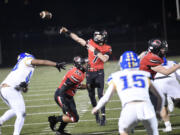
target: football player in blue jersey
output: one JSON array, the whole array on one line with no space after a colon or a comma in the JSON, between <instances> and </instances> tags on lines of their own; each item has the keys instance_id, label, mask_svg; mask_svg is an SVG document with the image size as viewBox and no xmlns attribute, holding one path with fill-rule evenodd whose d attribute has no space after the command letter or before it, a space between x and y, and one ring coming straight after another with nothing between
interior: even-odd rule
<instances>
[{"instance_id":1,"label":"football player in blue jersey","mask_svg":"<svg viewBox=\"0 0 180 135\"><path fill-rule=\"evenodd\" d=\"M100 100L95 108L94 107L91 113L96 114L98 110L102 107L108 102L115 91L116 91L121 101L122 107L121 115L119 119L119 131L120 135L128 135L135 126L141 121L146 129L148 134L149 135L157 135L159 134L158 129L158 124L156 114L159 118L160 111L162 106L162 101L161 97L155 88L152 84L150 80L151 76L149 72L139 70L139 60L137 54L132 51L126 51L121 55L120 60L120 66L121 70L111 74L109 78L108 77L108 82L109 86L105 94ZM156 112L150 100L149 94L149 90L157 96L158 100L157 109L156 107Z\"/></svg>"},{"instance_id":2,"label":"football player in blue jersey","mask_svg":"<svg viewBox=\"0 0 180 135\"><path fill-rule=\"evenodd\" d=\"M32 55L28 53L21 53L19 56L18 54L17 63L12 70L5 79L0 85L0 96L5 103L9 106L9 110L6 111L0 118L0 126L6 121L15 116L16 116L16 118L14 126L14 132L11 134L16 135L20 135L21 130L24 124L25 116L26 116L25 109L25 105L23 97L21 93L22 92L27 92L28 88L28 84L33 74L35 66L38 65L52 66L57 68L60 72L61 69L65 69L65 62L59 63L48 60L45 60L37 59Z\"/></svg>"}]
</instances>

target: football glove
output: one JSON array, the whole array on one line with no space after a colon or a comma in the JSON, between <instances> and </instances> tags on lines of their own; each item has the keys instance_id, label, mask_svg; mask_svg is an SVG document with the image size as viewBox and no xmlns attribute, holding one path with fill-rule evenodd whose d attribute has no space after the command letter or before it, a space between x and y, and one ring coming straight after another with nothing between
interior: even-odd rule
<instances>
[{"instance_id":1,"label":"football glove","mask_svg":"<svg viewBox=\"0 0 180 135\"><path fill-rule=\"evenodd\" d=\"M65 70L66 63L64 62L60 62L62 63L56 63L56 67L59 71L60 73L62 68L63 69Z\"/></svg>"},{"instance_id":2,"label":"football glove","mask_svg":"<svg viewBox=\"0 0 180 135\"><path fill-rule=\"evenodd\" d=\"M15 90L21 91L25 93L28 91L28 83L24 82L22 82L14 88L17 89Z\"/></svg>"}]
</instances>

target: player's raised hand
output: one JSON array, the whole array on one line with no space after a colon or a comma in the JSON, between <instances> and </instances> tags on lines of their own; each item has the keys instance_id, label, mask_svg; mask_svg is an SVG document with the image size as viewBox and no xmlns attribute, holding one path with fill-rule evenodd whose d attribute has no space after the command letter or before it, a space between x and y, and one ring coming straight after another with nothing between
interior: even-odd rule
<instances>
[{"instance_id":1,"label":"player's raised hand","mask_svg":"<svg viewBox=\"0 0 180 135\"><path fill-rule=\"evenodd\" d=\"M66 27L62 27L59 31L60 34L68 32L68 29Z\"/></svg>"},{"instance_id":2,"label":"player's raised hand","mask_svg":"<svg viewBox=\"0 0 180 135\"><path fill-rule=\"evenodd\" d=\"M42 19L50 19L48 20L52 19L52 13L48 11L41 11L39 14Z\"/></svg>"}]
</instances>

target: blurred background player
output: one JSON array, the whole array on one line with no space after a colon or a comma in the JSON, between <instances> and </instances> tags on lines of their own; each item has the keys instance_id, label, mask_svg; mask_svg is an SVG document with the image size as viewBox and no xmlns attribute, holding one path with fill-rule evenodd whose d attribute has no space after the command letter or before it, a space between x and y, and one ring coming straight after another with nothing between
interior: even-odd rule
<instances>
[{"instance_id":1,"label":"blurred background player","mask_svg":"<svg viewBox=\"0 0 180 135\"><path fill-rule=\"evenodd\" d=\"M148 51L144 52L141 54L139 56L141 60L140 63L140 70L142 70L150 72L152 76L151 81L152 79L152 83L154 83L154 78L157 72L162 74L166 76L167 76L174 72L178 69L180 68L180 65L178 64L173 64L175 65L168 68L166 68L162 65L164 61L163 62L163 57L165 57L168 49L168 46L167 41L163 40L161 40L157 38L158 39L152 39L148 41ZM158 91L161 96L163 100L163 104L162 109L161 116L164 120L164 114L163 114L165 107L164 109L165 101L165 95L164 97L163 92L158 89L158 85L157 83L153 85L159 90ZM157 102L157 100L151 92L150 94L151 102L152 102L155 108L156 108Z\"/></svg>"},{"instance_id":2,"label":"blurred background player","mask_svg":"<svg viewBox=\"0 0 180 135\"><path fill-rule=\"evenodd\" d=\"M122 135L128 135L129 132L137 125L139 121L141 121L145 127L147 131L148 135L158 135L158 125L155 111L149 97L149 90L155 94L158 98L158 104L156 109L157 113L158 117L159 116L162 100L160 96L152 84L150 80L150 73L144 71L140 71L139 68L139 60L136 54L132 51L126 51L121 55L120 60L120 65L121 71L116 72L111 74L112 75L108 78L108 82L109 86L105 94L100 100L97 105L92 111L93 115L94 114L109 101L114 92L117 91L117 93L120 99L122 104L122 108L121 115L119 121L119 133Z\"/></svg>"},{"instance_id":3,"label":"blurred background player","mask_svg":"<svg viewBox=\"0 0 180 135\"><path fill-rule=\"evenodd\" d=\"M64 114L60 116L49 116L48 119L50 126L51 129L56 132L56 135L70 135L70 133L66 133L64 130L68 123L73 123L78 122L79 118L79 116L76 109L76 105L73 97L76 93L76 91L79 86L84 79L85 77L85 73L87 69L88 61L88 59L80 58L82 57L76 56L78 57L74 57L74 67L68 71L61 82L60 86L58 88L55 93L54 97L57 104L61 107ZM56 131L55 127L58 122L60 122L60 125L58 129Z\"/></svg>"},{"instance_id":4,"label":"blurred background player","mask_svg":"<svg viewBox=\"0 0 180 135\"><path fill-rule=\"evenodd\" d=\"M180 83L179 85L180 77L180 68L173 73L167 76L164 75L160 73L157 73L155 77L154 83L158 91L161 91L165 96L167 100L166 101L163 109L161 115L164 122L165 127L166 128L162 130L165 132L169 132L173 130L172 129L169 116L169 112L172 112L174 108L174 104L175 102L175 107L176 107L180 108ZM167 60L164 56L163 60L164 60L163 66L166 68L169 68L174 66L177 63L174 61ZM174 103L172 102L174 101Z\"/></svg>"},{"instance_id":5,"label":"blurred background player","mask_svg":"<svg viewBox=\"0 0 180 135\"><path fill-rule=\"evenodd\" d=\"M70 37L81 45L87 48L88 52L89 67L87 72L86 75L86 82L90 100L93 107L95 107L97 103L95 93L95 88L97 88L98 97L99 99L103 96L104 90L104 63L108 61L110 56L112 52L111 46L110 46L106 44L107 40L107 33L105 30L101 31L95 31L94 34L93 38L86 41L83 39L79 37L74 33L73 33L66 28L64 27L63 26L60 30L60 33L64 33ZM105 105L101 110L101 114L102 116L100 120L99 113L96 114L96 122L103 126L106 122L105 111Z\"/></svg>"},{"instance_id":6,"label":"blurred background player","mask_svg":"<svg viewBox=\"0 0 180 135\"><path fill-rule=\"evenodd\" d=\"M27 92L28 90L28 84L33 74L35 66L38 65L43 65L56 67L60 72L60 69L65 69L65 64L64 62L60 63L52 62L54 61L35 59L36 58L32 55L27 53L21 53L19 56L18 54L17 63L12 70L1 84L0 87L0 95L2 99L10 108L10 109L5 112L0 118L0 125L1 125L6 121L15 116L16 116L16 118L14 126L14 130L13 135L20 135L21 130L24 124L24 120L26 115L25 106L24 100L22 95L21 92Z\"/></svg>"},{"instance_id":7,"label":"blurred background player","mask_svg":"<svg viewBox=\"0 0 180 135\"><path fill-rule=\"evenodd\" d=\"M148 41L148 50L147 54L146 54L141 58L140 65L140 70L144 70L150 72L152 76L152 78L153 80L157 72L161 73L165 75L168 75L172 73L177 70L180 66L179 64L176 64L172 67L167 69L165 68L161 65L163 62L163 58L166 54L168 47L168 45L166 41L162 40L162 41L159 39L152 39Z\"/></svg>"}]
</instances>

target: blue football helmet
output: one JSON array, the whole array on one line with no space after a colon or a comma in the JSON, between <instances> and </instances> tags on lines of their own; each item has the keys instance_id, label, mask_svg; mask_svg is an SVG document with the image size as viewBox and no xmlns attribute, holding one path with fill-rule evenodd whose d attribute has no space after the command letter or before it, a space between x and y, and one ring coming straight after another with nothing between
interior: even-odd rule
<instances>
[{"instance_id":1,"label":"blue football helmet","mask_svg":"<svg viewBox=\"0 0 180 135\"><path fill-rule=\"evenodd\" d=\"M139 61L137 54L132 51L127 51L123 53L120 58L120 66L121 70L135 68L139 68L140 63L140 59Z\"/></svg>"},{"instance_id":2,"label":"blue football helmet","mask_svg":"<svg viewBox=\"0 0 180 135\"><path fill-rule=\"evenodd\" d=\"M19 61L26 57L30 57L35 58L34 56L28 53L20 53L17 58L17 61Z\"/></svg>"}]
</instances>

